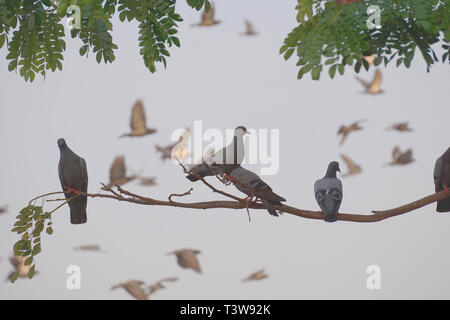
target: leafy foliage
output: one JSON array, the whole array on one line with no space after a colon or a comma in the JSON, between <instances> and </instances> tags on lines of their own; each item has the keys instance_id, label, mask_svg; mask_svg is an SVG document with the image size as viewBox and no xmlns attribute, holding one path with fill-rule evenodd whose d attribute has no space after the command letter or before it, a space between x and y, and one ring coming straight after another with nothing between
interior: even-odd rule
<instances>
[{"instance_id":1,"label":"leafy foliage","mask_svg":"<svg viewBox=\"0 0 450 320\"><path fill-rule=\"evenodd\" d=\"M53 232L51 218L51 213L47 212L44 214L42 206L35 206L31 204L22 209L16 217L17 221L14 225L14 227L11 231L21 235L21 239L14 244L14 254L17 256L21 256L26 258L25 265L32 265L28 273L28 277L31 279L35 273L35 268L34 257L41 252L41 234L44 229L44 227L50 236ZM15 271L10 278L11 282L15 282L19 276L19 271Z\"/></svg>"},{"instance_id":2,"label":"leafy foliage","mask_svg":"<svg viewBox=\"0 0 450 320\"><path fill-rule=\"evenodd\" d=\"M177 31L177 23L183 20L175 11L176 0L26 0L0 0L0 49L6 45L7 49L8 70L18 72L27 81L33 82L37 72L46 77L46 70L62 70L63 53L66 49L64 19L73 16L74 11L68 10L72 4L80 7L80 29L71 28L70 33L72 38L78 38L83 42L79 50L80 55L88 57L91 50L95 55L97 62L112 63L115 59L114 50L118 49L112 38L111 32L113 28L111 20L117 10L121 22L135 20L139 22L139 44L145 65L152 73L156 71L156 63L162 62L165 68L167 64L166 57L170 56L167 48L173 45L180 47L180 41L175 35ZM208 10L212 4L207 0L187 0L188 5L199 11L204 7Z\"/></svg>"},{"instance_id":3,"label":"leafy foliage","mask_svg":"<svg viewBox=\"0 0 450 320\"><path fill-rule=\"evenodd\" d=\"M302 78L306 73L311 73L312 79L318 80L325 66L329 66L327 71L333 79L337 70L342 76L346 66L354 66L354 70L358 73L363 65L367 71L369 63L361 57L376 54L375 67L382 62L386 65L396 57L396 66L405 65L408 69L418 48L429 69L433 63L439 60L431 45L443 42L441 46L444 51L442 55L442 62L450 61L449 47L450 35L449 16L450 0L394 0L390 1L368 0L352 1L352 4L340 5L336 0L298 0L297 11L297 20L299 24L286 38L280 52L287 61L296 52L299 67L298 78ZM367 24L368 17L367 9L370 5L377 5L381 11L381 29L368 29Z\"/></svg>"}]
</instances>

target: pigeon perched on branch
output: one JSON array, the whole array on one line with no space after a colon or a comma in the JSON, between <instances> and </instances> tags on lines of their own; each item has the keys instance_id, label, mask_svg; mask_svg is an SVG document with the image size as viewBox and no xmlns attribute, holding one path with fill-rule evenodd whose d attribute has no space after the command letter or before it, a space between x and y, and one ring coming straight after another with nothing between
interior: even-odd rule
<instances>
[{"instance_id":1,"label":"pigeon perched on branch","mask_svg":"<svg viewBox=\"0 0 450 320\"><path fill-rule=\"evenodd\" d=\"M324 214L324 220L327 222L333 222L337 221L337 215L342 201L343 195L343 190L341 181L336 177L336 172L339 171L340 173L339 163L333 160L328 166L327 171L325 175L322 179L317 180L314 185L314 192L316 200Z\"/></svg>"},{"instance_id":2,"label":"pigeon perched on branch","mask_svg":"<svg viewBox=\"0 0 450 320\"><path fill-rule=\"evenodd\" d=\"M434 171L434 175L435 191L438 192L445 190L449 190L450 186L450 146L443 155L436 160ZM437 205L436 210L438 212L450 212L450 197L437 201Z\"/></svg>"},{"instance_id":3,"label":"pigeon perched on branch","mask_svg":"<svg viewBox=\"0 0 450 320\"><path fill-rule=\"evenodd\" d=\"M67 145L64 139L62 138L57 141L60 152L60 159L58 167L59 177L61 185L67 200L71 199L68 203L70 208L71 224L79 224L86 223L87 219L86 209L87 205L87 196L79 194L81 193L87 193L88 181L88 177L87 168L85 160L74 153Z\"/></svg>"},{"instance_id":4,"label":"pigeon perched on branch","mask_svg":"<svg viewBox=\"0 0 450 320\"><path fill-rule=\"evenodd\" d=\"M245 127L240 126L235 129L233 140L227 147L221 149L203 162L189 170L190 174L186 178L193 182L198 181L200 176L201 177L218 175L230 173L233 169L237 168L243 161L245 156L245 148L243 139L244 135L249 133Z\"/></svg>"},{"instance_id":5,"label":"pigeon perched on branch","mask_svg":"<svg viewBox=\"0 0 450 320\"><path fill-rule=\"evenodd\" d=\"M261 200L267 209L270 214L274 216L278 216L277 212L273 206L276 205L280 206L284 205L280 202L286 201L284 198L274 193L270 187L257 175L251 171L239 166L227 175L225 175L225 179L231 181L237 189L246 194L250 197L255 197Z\"/></svg>"}]
</instances>

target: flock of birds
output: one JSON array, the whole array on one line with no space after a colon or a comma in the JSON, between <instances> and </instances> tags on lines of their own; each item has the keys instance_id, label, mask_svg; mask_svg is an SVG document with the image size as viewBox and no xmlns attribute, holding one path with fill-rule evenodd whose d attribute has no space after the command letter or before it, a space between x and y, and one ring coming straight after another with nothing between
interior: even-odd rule
<instances>
[{"instance_id":1,"label":"flock of birds","mask_svg":"<svg viewBox=\"0 0 450 320\"><path fill-rule=\"evenodd\" d=\"M187 179L193 182L215 175L225 184L232 184L240 191L246 195L245 201L256 203L260 200L271 216L279 216L275 206L282 207L286 199L278 195L256 174L241 165L245 155L244 137L248 132L244 125L235 128L233 140L229 145L217 151L210 148L196 164L189 165ZM58 169L61 186L69 205L71 224L87 223L87 197L82 193L87 193L88 177L86 161L71 150L64 139L59 139L57 143L60 150L60 158ZM314 185L315 198L324 215L324 221L331 222L338 220L338 213L343 197L342 183L336 175L340 168L338 161L331 161L324 176L316 181ZM108 188L125 184L139 178L142 185L151 186L156 184L155 177L143 177L138 174L128 175L124 156L117 156L110 167ZM130 280L114 285L111 289L123 288L136 299L147 299L156 292L165 288L166 283L178 281L177 277L168 277L151 285L139 280ZM147 127L145 111L143 102L139 100L133 105L130 123L131 131L118 137L140 137L156 133L156 129ZM181 160L190 157L187 146L190 136L189 128L185 130L177 142L164 146L155 145L156 151L161 154L161 160L176 159ZM435 191L449 190L450 184L450 147L436 161L434 172ZM197 255L202 252L192 249L180 249L167 254L175 255L179 266L201 273L201 268ZM372 94L384 93L381 89L382 76L380 71L376 68L373 80L368 82L358 77L355 78L365 87L365 93ZM405 165L414 161L411 148L403 152L396 145L392 152L392 161L387 165ZM338 134L341 138L339 144L343 145L351 133L362 130L361 124L364 119L339 127ZM11 256L10 261L14 269L8 278L17 270L22 278L27 277L30 266L25 264L25 257ZM202 13L201 20L196 26L213 26L221 23L215 19L215 7L213 3L210 11ZM342 177L358 174L362 172L361 166L356 163L348 156L340 154L348 170ZM409 132L413 130L407 122L392 124L387 130L395 130L401 132ZM437 212L450 212L450 197L437 202ZM251 274L241 281L261 280L268 277L262 269ZM105 252L96 244L87 244L73 249L77 251L92 251ZM244 34L249 36L257 34L251 22L245 20L246 30ZM374 56L363 57L369 64L373 64ZM0 214L6 213L7 207L0 207Z\"/></svg>"}]
</instances>

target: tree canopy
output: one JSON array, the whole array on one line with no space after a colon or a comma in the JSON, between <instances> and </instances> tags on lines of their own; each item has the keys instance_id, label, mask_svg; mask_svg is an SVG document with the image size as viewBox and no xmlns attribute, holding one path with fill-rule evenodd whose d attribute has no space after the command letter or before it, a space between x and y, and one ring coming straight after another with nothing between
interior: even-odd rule
<instances>
[{"instance_id":1,"label":"tree canopy","mask_svg":"<svg viewBox=\"0 0 450 320\"><path fill-rule=\"evenodd\" d=\"M338 72L343 75L345 66L353 66L358 73L363 65L367 70L370 66L361 56L376 54L375 65L386 64L396 58L396 65L410 67L417 47L427 64L427 69L439 59L432 46L439 43L443 50L441 62L450 61L449 0L395 0L389 1L367 0L299 0L296 8L298 25L286 38L280 52L287 60L296 52L299 68L298 79L310 72L313 79L318 80L325 66L329 66L328 71L331 78ZM88 57L90 52L94 53L98 63L112 63L115 59L115 52L118 48L111 35L113 25L111 21L114 14L118 13L121 22L135 20L139 23L137 36L144 63L150 72L156 72L158 62L167 66L168 48L172 46L180 47L180 41L176 36L178 25L183 19L175 10L176 0L0 0L0 49L7 50L8 70L18 72L27 81L33 82L37 73L45 77L48 70L62 70L63 53L66 49L64 20L74 15L73 5L80 8L80 28L73 27L70 31L71 37L82 39L79 55ZM367 24L368 16L367 7L375 4L380 8L381 28L368 29ZM187 0L188 5L197 10L209 10L211 6L210 0Z\"/></svg>"}]
</instances>

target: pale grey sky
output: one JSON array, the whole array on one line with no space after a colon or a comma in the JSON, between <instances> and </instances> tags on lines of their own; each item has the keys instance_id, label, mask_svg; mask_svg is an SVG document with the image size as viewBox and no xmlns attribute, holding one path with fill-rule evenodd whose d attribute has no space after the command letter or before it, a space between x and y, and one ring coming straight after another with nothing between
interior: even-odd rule
<instances>
[{"instance_id":1,"label":"pale grey sky","mask_svg":"<svg viewBox=\"0 0 450 320\"><path fill-rule=\"evenodd\" d=\"M180 0L178 10L185 20L180 27L181 48L172 49L167 71L160 66L156 75L147 72L139 54L136 23L115 23L114 38L119 47L114 64L97 65L94 56L87 59L78 55L79 40L68 40L63 70L29 84L16 74L7 72L4 50L0 51L0 148L2 156L0 175L0 205L9 204L9 214L0 217L0 276L6 277L11 269L8 259L17 236L10 232L16 214L33 196L60 189L57 171L59 156L56 140L62 136L75 152L86 159L89 173L89 192L99 191L99 181L107 182L110 164L115 156L124 154L129 168L157 177L158 187L144 188L133 182L125 187L131 191L165 200L169 194L186 192L192 185L194 193L184 201L223 199L199 183L191 184L176 165L161 162L153 145L168 143L173 129L193 126L194 120L202 120L204 128L232 129L238 125L256 129L280 129L280 169L278 175L264 176L264 180L293 207L318 210L313 193L313 182L324 175L328 161L339 160L341 151L355 159L364 168L361 175L343 179L344 195L341 212L368 214L373 210L388 209L431 194L434 190L432 173L435 161L449 146L448 121L450 115L448 86L450 78L447 64L436 64L428 74L418 51L411 69L383 67L385 95L365 96L351 69L331 81L325 73L320 81L311 81L309 75L299 82L294 61L285 62L278 52L284 38L295 25L295 1L228 0L216 2L218 19L224 22L213 28L191 28L190 24L198 21L199 15ZM147 207L101 199L88 199L88 224L70 226L68 207L54 213L54 235L42 237L42 253L35 259L41 273L32 280L19 280L14 285L0 280L0 298L51 299L128 299L126 291L109 291L112 284L129 279L140 279L150 283L169 276L178 276L181 280L154 294L153 299L288 299L311 298L450 298L450 215L435 213L435 204L379 223L367 224L347 222L328 223L285 215L275 219L265 211L252 210L252 222L248 223L247 212L222 209L203 211L161 207ZM158 128L158 133L139 139L116 139L120 134L127 132L131 107L137 98L144 100L149 126ZM199 249L203 275L180 268L167 252L184 247ZM413 147L415 162L405 167L382 167L390 158L392 148L398 144L402 149ZM363 131L352 134L342 148L336 135L338 127L359 119L368 119ZM381 267L382 289L373 291L366 289L366 268L373 263ZM82 290L66 289L66 267L75 264L82 268ZM402 120L410 121L414 133L385 132L386 126ZM260 34L252 39L240 36L244 17L252 20ZM265 268L270 277L261 282L241 284L241 279L261 268ZM75 252L73 247L87 243L99 243L108 253ZM360 76L369 79L373 73L371 69ZM225 190L241 196L233 186Z\"/></svg>"}]
</instances>

